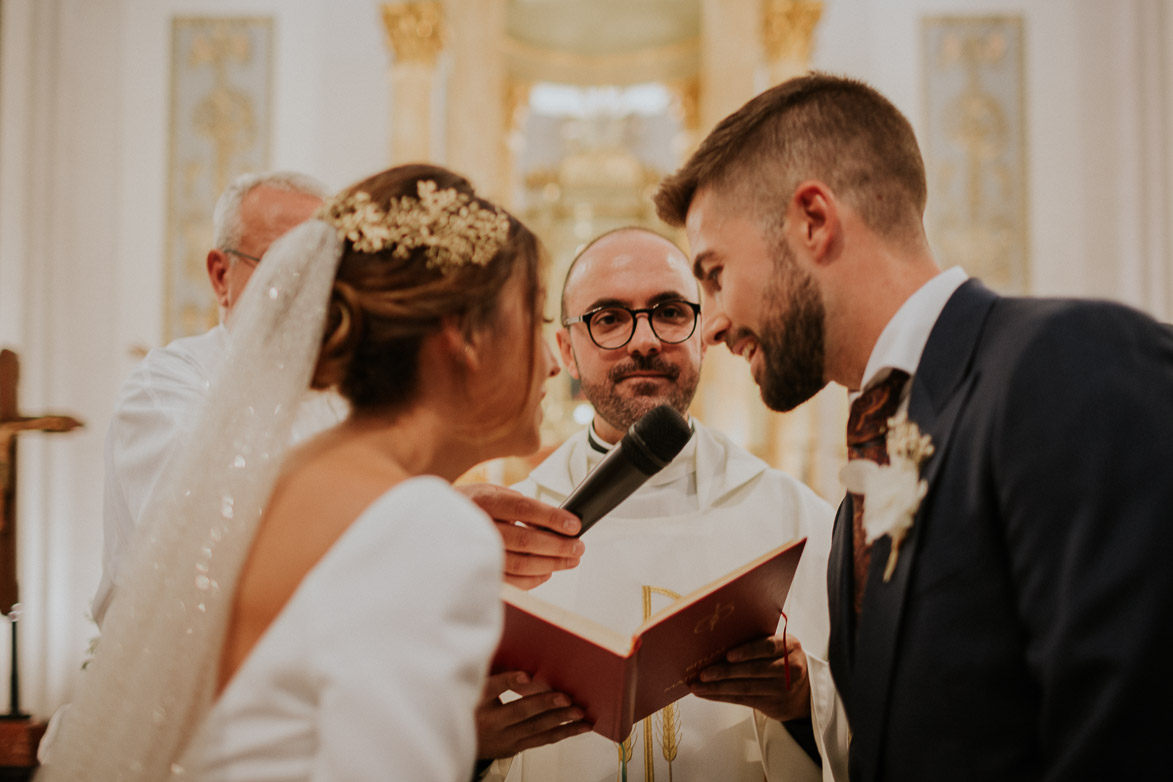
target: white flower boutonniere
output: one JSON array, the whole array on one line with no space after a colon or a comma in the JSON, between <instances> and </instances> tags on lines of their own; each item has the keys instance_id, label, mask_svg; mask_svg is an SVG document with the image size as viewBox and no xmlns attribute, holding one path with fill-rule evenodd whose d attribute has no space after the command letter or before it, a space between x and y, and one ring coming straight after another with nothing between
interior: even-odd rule
<instances>
[{"instance_id":1,"label":"white flower boutonniere","mask_svg":"<svg viewBox=\"0 0 1173 782\"><path fill-rule=\"evenodd\" d=\"M890 418L887 436L888 465L881 466L867 459L856 459L849 461L840 474L848 491L865 496L863 523L867 544L885 535L891 536L891 548L882 579L888 583L896 565L900 547L912 525L914 517L927 490L927 482L920 478L920 466L932 455L934 448L929 435L922 435L916 424L908 420L905 412Z\"/></svg>"}]
</instances>

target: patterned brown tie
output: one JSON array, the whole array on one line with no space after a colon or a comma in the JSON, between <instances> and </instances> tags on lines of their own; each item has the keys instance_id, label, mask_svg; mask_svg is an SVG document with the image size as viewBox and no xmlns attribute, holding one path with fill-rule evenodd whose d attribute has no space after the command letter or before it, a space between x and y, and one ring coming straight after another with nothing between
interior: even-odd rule
<instances>
[{"instance_id":1,"label":"patterned brown tie","mask_svg":"<svg viewBox=\"0 0 1173 782\"><path fill-rule=\"evenodd\" d=\"M883 466L889 463L886 440L889 418L896 414L901 398L901 393L909 378L908 374L900 370L893 370L885 379L863 392L851 405L847 427L847 445L849 459L867 459ZM871 545L866 543L863 523L864 495L852 493L853 510L854 610L858 616L861 609L870 562Z\"/></svg>"}]
</instances>

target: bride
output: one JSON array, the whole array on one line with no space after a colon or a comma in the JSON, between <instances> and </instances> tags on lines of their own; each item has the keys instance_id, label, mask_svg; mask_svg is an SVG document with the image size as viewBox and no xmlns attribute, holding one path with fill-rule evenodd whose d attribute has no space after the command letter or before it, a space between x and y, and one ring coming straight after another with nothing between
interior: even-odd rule
<instances>
[{"instance_id":1,"label":"bride","mask_svg":"<svg viewBox=\"0 0 1173 782\"><path fill-rule=\"evenodd\" d=\"M182 456L149 510L128 579L109 611L97 653L62 724L37 780L159 780L170 775L192 780L468 780L475 755L474 709L500 629L501 542L488 517L451 488L450 481L486 458L531 452L539 445L541 386L558 368L539 331L543 297L540 244L525 225L475 194L468 182L440 167L413 165L389 169L343 191L319 215L274 244L256 272L238 309L228 360ZM285 455L291 414L307 386L339 389L353 408L349 420Z\"/></svg>"}]
</instances>

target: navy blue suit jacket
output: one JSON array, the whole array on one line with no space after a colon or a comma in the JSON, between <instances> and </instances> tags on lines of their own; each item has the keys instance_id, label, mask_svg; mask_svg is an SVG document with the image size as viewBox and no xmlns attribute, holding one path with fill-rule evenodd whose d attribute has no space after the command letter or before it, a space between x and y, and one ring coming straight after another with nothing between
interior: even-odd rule
<instances>
[{"instance_id":1,"label":"navy blue suit jacket","mask_svg":"<svg viewBox=\"0 0 1173 782\"><path fill-rule=\"evenodd\" d=\"M953 294L931 332L910 392L909 417L932 438L937 450L921 469L929 487L888 584L881 581L890 543L885 536L874 545L867 589L857 624L852 607L851 499L844 500L836 520L829 566L830 664L852 727L851 782L939 780L1085 780L1173 778L1173 758L1166 749L1173 736L1173 584L1173 330L1127 307L1105 302L1002 298L971 279Z\"/></svg>"}]
</instances>

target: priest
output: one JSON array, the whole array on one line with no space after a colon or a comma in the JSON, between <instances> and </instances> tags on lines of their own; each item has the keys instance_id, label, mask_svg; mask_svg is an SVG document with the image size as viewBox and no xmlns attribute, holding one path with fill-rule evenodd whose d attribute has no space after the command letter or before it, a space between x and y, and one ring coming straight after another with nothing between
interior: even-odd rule
<instances>
[{"instance_id":1,"label":"priest","mask_svg":"<svg viewBox=\"0 0 1173 782\"><path fill-rule=\"evenodd\" d=\"M678 457L590 530L577 567L530 578L535 595L621 632L630 634L650 614L773 547L802 536L809 539L776 635L740 648L733 657L704 671L692 694L638 724L621 745L587 731L582 712L561 693L530 691L527 671L502 672L491 678L478 718L484 778L514 781L562 779L693 780L818 780L821 775L816 736L831 717L835 698L826 662L828 623L824 576L833 510L807 487L732 443L729 439L692 418L693 436ZM686 416L697 387L704 346L697 326L701 311L698 286L686 257L673 243L646 229L626 228L603 235L585 248L572 263L564 286L558 343L563 362L597 412L592 424L562 445L517 487L523 494L558 505L645 412L666 402ZM525 561L520 551L529 546L540 563L542 530L498 523L512 557Z\"/></svg>"}]
</instances>

